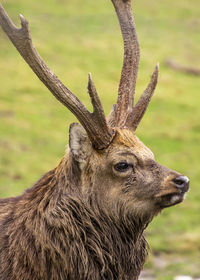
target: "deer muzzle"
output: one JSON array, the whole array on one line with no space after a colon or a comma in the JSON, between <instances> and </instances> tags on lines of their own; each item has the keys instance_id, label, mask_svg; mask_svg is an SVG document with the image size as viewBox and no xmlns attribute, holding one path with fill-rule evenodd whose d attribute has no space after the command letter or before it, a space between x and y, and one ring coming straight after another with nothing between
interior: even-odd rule
<instances>
[{"instance_id":1,"label":"deer muzzle","mask_svg":"<svg viewBox=\"0 0 200 280\"><path fill-rule=\"evenodd\" d=\"M185 198L186 194L189 190L189 180L187 176L182 175L175 173L174 173L165 180L165 181L162 188L160 192L157 196L158 201L158 205L162 208L164 208L169 207L182 202Z\"/></svg>"}]
</instances>

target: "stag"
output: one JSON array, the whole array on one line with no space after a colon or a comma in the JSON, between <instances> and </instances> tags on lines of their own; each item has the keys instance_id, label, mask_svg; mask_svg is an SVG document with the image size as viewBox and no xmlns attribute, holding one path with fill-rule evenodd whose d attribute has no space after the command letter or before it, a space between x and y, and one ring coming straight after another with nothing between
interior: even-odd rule
<instances>
[{"instance_id":1,"label":"stag","mask_svg":"<svg viewBox=\"0 0 200 280\"><path fill-rule=\"evenodd\" d=\"M80 123L71 124L69 134L69 146L59 165L54 169L48 172L31 188L27 190L20 196L0 200L0 280L7 280L78 280L137 280L147 255L146 242L143 232L155 215L165 208L182 202L189 187L189 182L188 178L157 163L152 152L136 137L135 131L143 116L155 89L158 77L158 66L157 64L148 85L138 102L134 105L134 96L140 56L140 52L131 5L131 0L112 0L121 28L124 45L124 58L118 92L118 98L108 117L106 118L94 84L89 73L88 90L93 108L93 113L89 112L81 102L57 77L47 66L34 48L26 19L20 15L21 27L17 28L0 5L0 22L1 26L25 61L56 98L76 116Z\"/></svg>"}]
</instances>

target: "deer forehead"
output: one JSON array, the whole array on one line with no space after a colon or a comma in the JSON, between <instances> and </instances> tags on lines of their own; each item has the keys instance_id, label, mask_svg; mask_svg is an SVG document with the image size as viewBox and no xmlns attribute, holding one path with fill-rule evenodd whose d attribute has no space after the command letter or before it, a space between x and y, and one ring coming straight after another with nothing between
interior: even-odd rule
<instances>
[{"instance_id":1,"label":"deer forehead","mask_svg":"<svg viewBox=\"0 0 200 280\"><path fill-rule=\"evenodd\" d=\"M153 159L154 159L154 155L151 150L144 145L135 134L135 133L130 130L126 129L117 129L116 137L114 138L112 147L111 152L115 152L118 151L119 153L122 152L130 152L132 151L136 156L142 160Z\"/></svg>"}]
</instances>

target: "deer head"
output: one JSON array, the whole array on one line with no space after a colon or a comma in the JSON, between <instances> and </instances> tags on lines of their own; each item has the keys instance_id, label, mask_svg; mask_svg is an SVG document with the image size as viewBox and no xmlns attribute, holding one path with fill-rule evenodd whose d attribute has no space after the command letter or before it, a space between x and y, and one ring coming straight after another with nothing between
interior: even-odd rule
<instances>
[{"instance_id":1,"label":"deer head","mask_svg":"<svg viewBox=\"0 0 200 280\"><path fill-rule=\"evenodd\" d=\"M70 126L69 139L69 149L65 157L67 162L72 162L77 168L77 186L73 188L72 192L77 193L84 200L88 201L94 196L96 201L113 216L118 217L120 211L130 216L137 217L147 222L163 208L182 202L189 187L189 182L188 178L157 163L152 152L139 140L135 134L136 129L140 122L150 101L156 87L158 76L158 63L156 66L148 85L135 105L134 98L140 55L140 51L131 5L131 0L112 0L115 9L120 23L124 44L124 59L119 86L117 103L113 107L111 113L106 117L90 74L89 73L88 91L93 107L93 113L89 112L81 102L57 77L48 67L37 53L32 43L27 20L20 14L21 27L17 28L12 22L1 5L0 8L0 24L18 51L39 78L59 101L71 111L79 119L80 124L75 123Z\"/></svg>"}]
</instances>

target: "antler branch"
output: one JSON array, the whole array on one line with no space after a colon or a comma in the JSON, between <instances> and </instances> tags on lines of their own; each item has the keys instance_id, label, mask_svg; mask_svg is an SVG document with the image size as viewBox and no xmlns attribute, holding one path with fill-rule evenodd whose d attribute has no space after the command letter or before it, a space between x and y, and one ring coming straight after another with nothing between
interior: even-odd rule
<instances>
[{"instance_id":1,"label":"antler branch","mask_svg":"<svg viewBox=\"0 0 200 280\"><path fill-rule=\"evenodd\" d=\"M131 0L111 0L114 6L118 17L121 29L124 43L124 58L119 87L118 93L117 108L116 107L117 113L117 125L122 128L125 125L127 113L128 112L132 111L134 99L138 69L140 57L140 50L136 30L133 14L132 13Z\"/></svg>"},{"instance_id":2,"label":"antler branch","mask_svg":"<svg viewBox=\"0 0 200 280\"><path fill-rule=\"evenodd\" d=\"M137 103L134 107L132 113L128 116L126 124L126 126L131 128L135 131L141 120L145 112L152 97L156 87L158 79L159 64L157 62L157 64L153 73L150 81L147 87L143 93L140 97Z\"/></svg>"},{"instance_id":3,"label":"antler branch","mask_svg":"<svg viewBox=\"0 0 200 280\"><path fill-rule=\"evenodd\" d=\"M119 88L118 95L117 105L115 111L117 112L112 112L109 117L109 123L113 123L120 127L127 127L131 129L136 130L137 127L144 114L153 94L157 83L158 73L158 65L157 65L150 82L135 107L133 107L135 90L136 86L137 76L140 57L140 49L135 26L134 18L132 13L131 0L111 0L115 8L119 21L121 28L124 44L124 58ZM113 119L116 115L116 122L113 121Z\"/></svg>"},{"instance_id":4,"label":"antler branch","mask_svg":"<svg viewBox=\"0 0 200 280\"><path fill-rule=\"evenodd\" d=\"M20 14L21 28L17 28L6 13L1 4L0 5L0 24L2 28L7 35L10 39L18 51L27 63L32 69L38 77L59 101L67 107L77 118L83 126L87 132L90 139L93 145L97 149L102 149L107 147L110 143L114 135L114 130L108 127L103 109L100 101L97 94L93 83L90 76L89 81L89 91L93 106L93 113L90 113L77 97L65 86L49 68L38 54L33 45L28 26L28 21Z\"/></svg>"}]
</instances>

